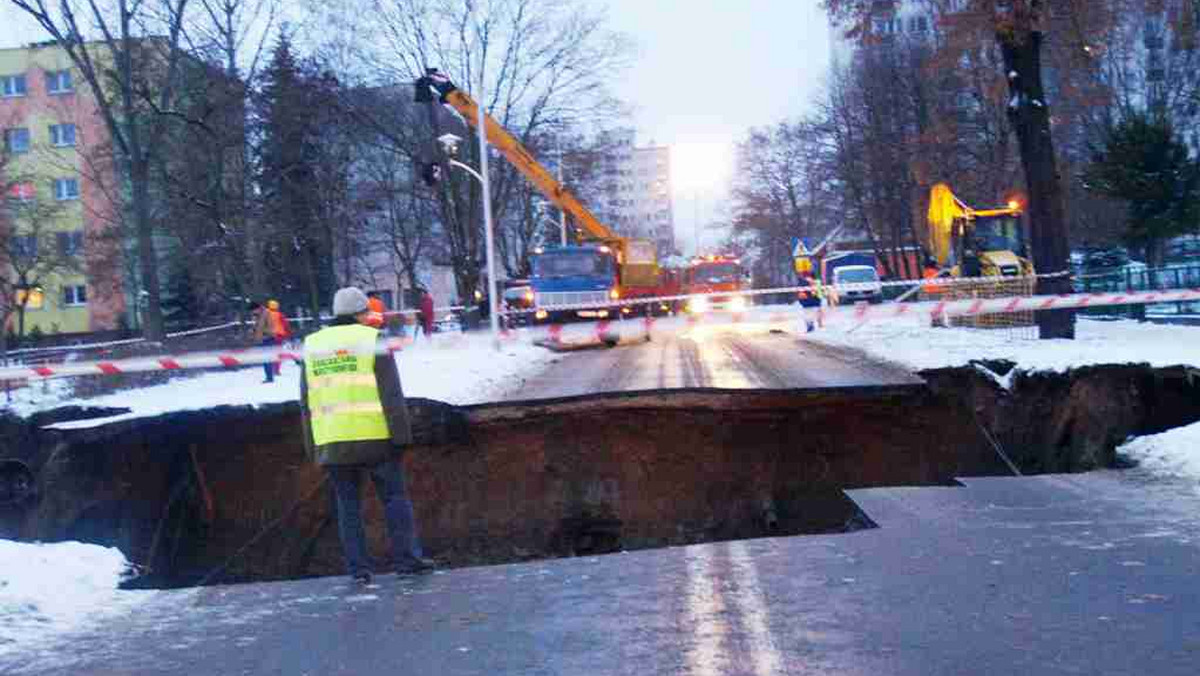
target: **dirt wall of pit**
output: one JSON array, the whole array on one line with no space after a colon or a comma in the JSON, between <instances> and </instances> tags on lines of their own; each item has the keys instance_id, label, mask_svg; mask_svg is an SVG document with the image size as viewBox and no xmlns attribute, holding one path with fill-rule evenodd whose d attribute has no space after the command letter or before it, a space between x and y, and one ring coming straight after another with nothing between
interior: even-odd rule
<instances>
[{"instance_id":1,"label":"dirt wall of pit","mask_svg":"<svg viewBox=\"0 0 1200 676\"><path fill-rule=\"evenodd\" d=\"M927 372L928 386L791 392L668 391L458 408L422 399L412 402L418 444L403 455L420 530L428 552L447 565L467 565L751 537L848 530L871 524L842 493L843 488L951 483L956 476L1008 473L985 429L1025 471L1072 471L1112 465L1114 446L1130 434L1153 432L1200 419L1200 379L1187 369L1102 368L1054 376L1017 376L1009 390L1001 387L994 371L971 368ZM330 491L322 470L305 459L295 404L259 408L217 408L66 431L23 428L21 449L0 448L0 459L20 457L37 482L23 503L0 508L0 528L25 540L75 539L116 546L148 570L142 584L173 587L211 581L266 580L341 573L342 565ZM379 503L372 497L365 501L371 549L381 567L387 565Z\"/></svg>"}]
</instances>

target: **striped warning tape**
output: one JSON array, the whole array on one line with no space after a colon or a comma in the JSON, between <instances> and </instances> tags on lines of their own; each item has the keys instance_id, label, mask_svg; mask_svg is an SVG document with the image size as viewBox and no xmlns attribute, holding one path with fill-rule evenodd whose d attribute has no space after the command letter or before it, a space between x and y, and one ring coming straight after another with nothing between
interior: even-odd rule
<instances>
[{"instance_id":1,"label":"striped warning tape","mask_svg":"<svg viewBox=\"0 0 1200 676\"><path fill-rule=\"evenodd\" d=\"M956 278L945 277L928 279L832 284L817 283L810 286L793 286L693 294L682 294L663 296L635 297L584 303L555 304L551 303L538 303L536 307L520 309L504 309L499 313L506 316L521 316L533 314L539 311L556 312L575 310L611 310L615 308L634 308L658 304L664 304L701 298L718 298L739 297L749 299L771 295L792 295L802 292L839 295L849 292L879 290L885 288L926 287L937 293L960 287L976 287L992 284L1007 287L1016 283L1071 277L1071 272L1060 272L1023 276L1003 276Z\"/></svg>"},{"instance_id":2,"label":"striped warning tape","mask_svg":"<svg viewBox=\"0 0 1200 676\"><path fill-rule=\"evenodd\" d=\"M137 337L111 341L51 346L8 350L5 355L11 358L32 359L68 352L78 352L107 349L144 343L148 341L143 337ZM233 328L254 326L253 320L241 320L222 323L189 330L166 333L165 339L175 339L194 336ZM460 305L434 307L434 316L440 316L444 313L460 311L466 308ZM419 310L395 310L382 313L386 316L398 316L405 317L418 315ZM301 323L314 321L312 317L290 317L288 322ZM329 321L332 317L324 316L320 321Z\"/></svg>"},{"instance_id":3,"label":"striped warning tape","mask_svg":"<svg viewBox=\"0 0 1200 676\"><path fill-rule=\"evenodd\" d=\"M771 306L753 307L742 313L717 312L708 314L536 326L504 330L502 337L507 340L566 346L602 342L641 340L659 333L688 331L697 327L755 323L772 324L796 323L800 326L811 319L824 326L840 323L860 324L869 322L984 315L1003 313L1200 301L1200 288L1168 291L948 300L907 303L861 304L806 310L798 306ZM233 368L302 358L302 352L269 346L235 351L187 353L183 355L0 368L0 380L18 380L87 375L111 375L147 371L170 371L194 369ZM383 344L387 353L401 351L412 339L390 339Z\"/></svg>"}]
</instances>

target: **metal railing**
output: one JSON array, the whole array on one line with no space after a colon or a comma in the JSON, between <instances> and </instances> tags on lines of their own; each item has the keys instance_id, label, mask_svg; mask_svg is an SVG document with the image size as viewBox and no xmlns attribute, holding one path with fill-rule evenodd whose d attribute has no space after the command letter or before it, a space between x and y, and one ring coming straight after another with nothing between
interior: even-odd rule
<instances>
[{"instance_id":1,"label":"metal railing","mask_svg":"<svg viewBox=\"0 0 1200 676\"><path fill-rule=\"evenodd\" d=\"M1074 286L1077 292L1091 293L1124 292L1200 288L1200 262L1170 264L1159 268L1136 268L1129 266L1106 272L1086 272L1075 275ZM1195 315L1200 314L1200 303L1171 303L1123 308L1096 308L1084 310L1084 314L1100 316L1117 316L1143 319L1148 316Z\"/></svg>"}]
</instances>

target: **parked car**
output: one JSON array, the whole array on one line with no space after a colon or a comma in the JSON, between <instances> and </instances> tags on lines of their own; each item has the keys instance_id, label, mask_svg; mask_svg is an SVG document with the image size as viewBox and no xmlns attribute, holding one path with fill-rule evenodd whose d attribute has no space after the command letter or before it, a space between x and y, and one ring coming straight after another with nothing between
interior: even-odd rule
<instances>
[{"instance_id":1,"label":"parked car","mask_svg":"<svg viewBox=\"0 0 1200 676\"><path fill-rule=\"evenodd\" d=\"M448 313L434 321L434 333L440 333L463 332L463 323L460 317L455 313Z\"/></svg>"},{"instance_id":2,"label":"parked car","mask_svg":"<svg viewBox=\"0 0 1200 676\"><path fill-rule=\"evenodd\" d=\"M882 283L875 268L867 265L842 265L833 270L832 282L835 286L852 285L847 289L838 288L836 292L839 304L850 304L861 301L866 301L872 303L881 303L883 299Z\"/></svg>"}]
</instances>

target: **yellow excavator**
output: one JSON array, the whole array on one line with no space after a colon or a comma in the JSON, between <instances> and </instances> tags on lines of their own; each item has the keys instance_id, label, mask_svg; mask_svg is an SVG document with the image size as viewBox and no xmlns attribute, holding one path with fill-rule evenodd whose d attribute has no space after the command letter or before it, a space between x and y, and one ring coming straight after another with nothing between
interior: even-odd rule
<instances>
[{"instance_id":1,"label":"yellow excavator","mask_svg":"<svg viewBox=\"0 0 1200 676\"><path fill-rule=\"evenodd\" d=\"M948 185L940 183L932 187L928 212L926 251L944 276L955 278L964 277L1017 277L1034 275L1034 270L1021 225L1022 206L1018 200L1012 200L1004 207L980 210L969 207L955 196Z\"/></svg>"},{"instance_id":2,"label":"yellow excavator","mask_svg":"<svg viewBox=\"0 0 1200 676\"><path fill-rule=\"evenodd\" d=\"M568 215L590 243L577 246L547 247L534 256L531 283L538 308L537 319L547 319L548 312L540 309L544 306L599 303L654 295L660 279L655 246L652 241L627 238L615 233L603 224L533 156L521 143L489 115L484 114L485 135L489 144L500 152L543 196ZM416 83L416 102L432 104L435 92L438 100L456 111L472 128L478 125L479 105L439 70L431 68ZM580 316L605 318L618 310L612 308L579 312Z\"/></svg>"}]
</instances>

